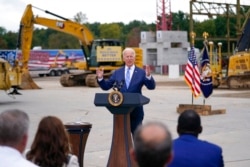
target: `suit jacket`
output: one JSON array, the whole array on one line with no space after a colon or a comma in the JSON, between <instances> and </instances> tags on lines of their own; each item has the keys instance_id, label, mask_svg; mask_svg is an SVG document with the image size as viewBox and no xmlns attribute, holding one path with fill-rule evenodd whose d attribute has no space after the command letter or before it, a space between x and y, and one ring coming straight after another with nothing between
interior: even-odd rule
<instances>
[{"instance_id":1,"label":"suit jacket","mask_svg":"<svg viewBox=\"0 0 250 167\"><path fill-rule=\"evenodd\" d=\"M114 71L114 72L109 79L110 80L104 81L106 80L102 80L99 82L98 83L103 90L108 90L113 87L113 86L115 82L119 84L122 83L122 87L121 87L120 91L124 93L126 92L131 93L142 93L141 91L143 86L145 85L148 89L152 89L151 90L155 88L155 82L152 76L150 80L146 78L146 74L144 70L140 68L136 67L135 68L132 76L131 79L129 87L127 89L125 82L125 67L122 67L118 69Z\"/></svg>"},{"instance_id":2,"label":"suit jacket","mask_svg":"<svg viewBox=\"0 0 250 167\"><path fill-rule=\"evenodd\" d=\"M174 156L173 154L173 159L168 166L169 167L223 167L224 165L221 147L218 146L209 142L200 140L196 137L192 135L185 134L178 137L180 138L175 139L173 144L174 150L173 149Z\"/></svg>"}]
</instances>

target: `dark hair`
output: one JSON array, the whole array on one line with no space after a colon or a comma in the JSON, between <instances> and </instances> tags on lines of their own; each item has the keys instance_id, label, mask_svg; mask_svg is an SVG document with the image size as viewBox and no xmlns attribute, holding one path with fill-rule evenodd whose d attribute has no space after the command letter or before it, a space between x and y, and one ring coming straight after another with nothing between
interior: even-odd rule
<instances>
[{"instance_id":1,"label":"dark hair","mask_svg":"<svg viewBox=\"0 0 250 167\"><path fill-rule=\"evenodd\" d=\"M201 132L201 120L199 114L193 110L185 110L185 111L181 113L178 119L178 123L177 130L179 134L181 134L185 133L197 135L198 134Z\"/></svg>"},{"instance_id":2,"label":"dark hair","mask_svg":"<svg viewBox=\"0 0 250 167\"><path fill-rule=\"evenodd\" d=\"M70 152L70 144L68 132L66 130L61 120L58 118L54 116L45 116L40 122L33 143L32 143L30 151L26 154L27 159L33 162L41 167L52 167L61 166L68 161L67 156Z\"/></svg>"},{"instance_id":3,"label":"dark hair","mask_svg":"<svg viewBox=\"0 0 250 167\"><path fill-rule=\"evenodd\" d=\"M134 148L137 161L140 167L160 167L164 166L171 155L172 145L172 139L171 135L169 131L165 125L159 122L149 122L137 128L135 132L134 139ZM150 126L157 126L164 130L164 139L159 141L152 140L148 141L145 141L144 137L141 135L143 130Z\"/></svg>"}]
</instances>

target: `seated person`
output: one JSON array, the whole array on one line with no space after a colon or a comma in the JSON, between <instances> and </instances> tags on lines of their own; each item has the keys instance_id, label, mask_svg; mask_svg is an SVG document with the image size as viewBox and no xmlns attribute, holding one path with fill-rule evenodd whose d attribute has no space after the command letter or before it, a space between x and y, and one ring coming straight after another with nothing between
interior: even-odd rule
<instances>
[{"instance_id":1,"label":"seated person","mask_svg":"<svg viewBox=\"0 0 250 167\"><path fill-rule=\"evenodd\" d=\"M178 121L177 130L179 137L174 140L173 147L173 158L172 162L167 167L223 167L224 165L222 153L222 148L214 144L198 139L198 135L202 132L201 119L199 115L195 111L191 110L186 110L179 115Z\"/></svg>"},{"instance_id":2,"label":"seated person","mask_svg":"<svg viewBox=\"0 0 250 167\"><path fill-rule=\"evenodd\" d=\"M4 111L0 114L0 166L3 167L38 167L38 166L25 159L22 155L25 149L27 143L28 137L28 130L30 122L29 119L28 114L23 111L15 109L12 109Z\"/></svg>"},{"instance_id":3,"label":"seated person","mask_svg":"<svg viewBox=\"0 0 250 167\"><path fill-rule=\"evenodd\" d=\"M66 130L61 120L58 118L54 116L45 116L40 122L33 142L31 146L31 149L26 152L26 158L31 161L37 165L41 167L79 167L78 159L77 156L71 154L70 144L68 132Z\"/></svg>"},{"instance_id":4,"label":"seated person","mask_svg":"<svg viewBox=\"0 0 250 167\"><path fill-rule=\"evenodd\" d=\"M134 137L134 148L130 150L130 153L132 158L139 166L140 167L163 167L171 161L172 157L172 139L171 134L168 129L165 125L159 122L148 122L148 123L141 125L136 129Z\"/></svg>"}]
</instances>

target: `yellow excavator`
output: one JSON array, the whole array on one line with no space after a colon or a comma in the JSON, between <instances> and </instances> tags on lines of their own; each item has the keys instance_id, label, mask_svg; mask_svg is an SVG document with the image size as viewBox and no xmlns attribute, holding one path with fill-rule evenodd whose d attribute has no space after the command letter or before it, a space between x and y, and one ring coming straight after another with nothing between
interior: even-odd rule
<instances>
[{"instance_id":1,"label":"yellow excavator","mask_svg":"<svg viewBox=\"0 0 250 167\"><path fill-rule=\"evenodd\" d=\"M85 85L90 87L94 87L98 86L96 82L96 73L95 75L96 68L104 68L105 73L104 76L109 77L112 71L122 66L123 65L122 56L122 42L116 39L94 39L94 38L91 32L86 26L53 13L46 10L43 10L46 13L54 16L60 19L51 19L43 17L38 16L34 16L32 9L35 8L39 10L42 10L29 4L26 8L21 20L20 26L19 35L18 45L21 49L23 57L21 61L21 68L24 73L22 83L20 87L24 89L29 89L27 82L34 82L29 79L31 78L28 71L28 64L31 46L33 33L34 25L41 25L52 29L58 31L71 35L75 37L79 40L80 46L84 54L86 61L86 68L84 71L66 74L63 74L60 79L61 85L65 87L81 85ZM138 48L134 48L137 54L136 65L142 68L142 49Z\"/></svg>"},{"instance_id":2,"label":"yellow excavator","mask_svg":"<svg viewBox=\"0 0 250 167\"><path fill-rule=\"evenodd\" d=\"M212 72L213 82L213 86L216 88L220 86L221 85L226 85L229 89L246 88L250 88L250 37L249 39L250 33L250 8L246 14L246 18L244 23L243 24L242 29L242 33L239 39L236 47L235 52L233 55L229 56L228 60L226 63L224 72L222 72L222 63L221 46L220 42L219 45L218 54L213 54L212 51L213 50L210 45L210 63Z\"/></svg>"}]
</instances>

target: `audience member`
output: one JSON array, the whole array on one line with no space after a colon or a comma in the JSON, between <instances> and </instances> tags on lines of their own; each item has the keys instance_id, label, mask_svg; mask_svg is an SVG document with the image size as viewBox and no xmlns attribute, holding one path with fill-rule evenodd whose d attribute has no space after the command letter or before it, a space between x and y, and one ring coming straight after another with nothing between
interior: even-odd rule
<instances>
[{"instance_id":1,"label":"audience member","mask_svg":"<svg viewBox=\"0 0 250 167\"><path fill-rule=\"evenodd\" d=\"M69 135L60 119L54 116L45 116L40 122L34 140L31 146L31 149L27 151L26 156L26 158L41 167L79 167L78 159L76 155L71 154L70 146Z\"/></svg>"},{"instance_id":2,"label":"audience member","mask_svg":"<svg viewBox=\"0 0 250 167\"><path fill-rule=\"evenodd\" d=\"M134 148L130 150L131 157L134 161L138 163L139 167L163 167L168 164L171 160L172 156L172 139L171 134L168 129L163 123L157 122L149 122L147 123L142 125L137 128L134 135Z\"/></svg>"},{"instance_id":3,"label":"audience member","mask_svg":"<svg viewBox=\"0 0 250 167\"><path fill-rule=\"evenodd\" d=\"M29 119L28 115L24 112L20 110L14 109L10 110L3 111L0 115L0 167L37 167L37 166L29 161L26 160L22 155L22 154L25 149L27 143L28 137Z\"/></svg>"},{"instance_id":4,"label":"audience member","mask_svg":"<svg viewBox=\"0 0 250 167\"><path fill-rule=\"evenodd\" d=\"M214 144L198 139L198 135L202 132L201 119L198 113L192 110L187 110L180 114L178 121L177 130L179 137L174 140L173 147L174 147L173 152L174 153L172 162L169 165L169 167L223 167L224 165L222 153L222 148Z\"/></svg>"}]
</instances>

